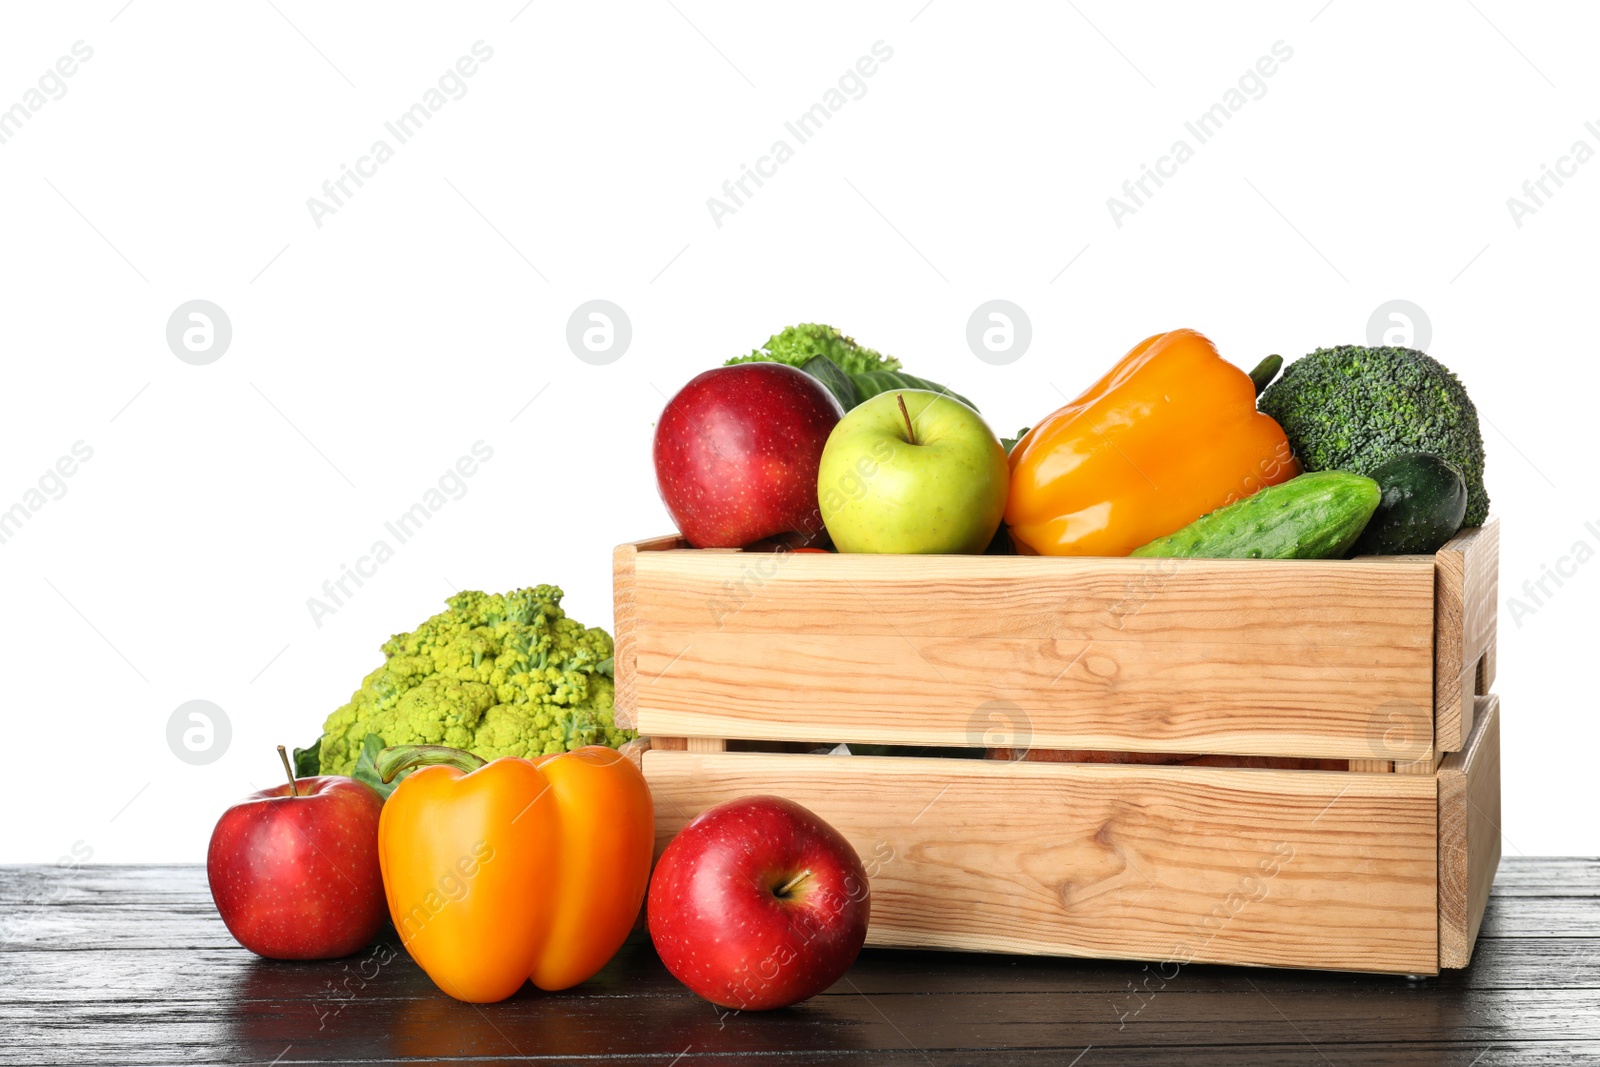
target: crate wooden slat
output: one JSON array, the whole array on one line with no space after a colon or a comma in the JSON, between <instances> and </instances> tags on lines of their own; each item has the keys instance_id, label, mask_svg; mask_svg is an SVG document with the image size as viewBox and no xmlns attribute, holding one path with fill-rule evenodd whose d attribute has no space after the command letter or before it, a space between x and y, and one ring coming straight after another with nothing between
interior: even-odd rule
<instances>
[{"instance_id":1,"label":"crate wooden slat","mask_svg":"<svg viewBox=\"0 0 1600 1067\"><path fill-rule=\"evenodd\" d=\"M1434 561L1430 556L1346 561L1159 560L705 553L653 543L618 548L616 567L619 680L618 720L658 735L964 746L985 743L982 725L994 700L1014 703L1033 747L1369 759L1421 759L1433 755Z\"/></svg>"},{"instance_id":2,"label":"crate wooden slat","mask_svg":"<svg viewBox=\"0 0 1600 1067\"><path fill-rule=\"evenodd\" d=\"M1436 794L1433 780L1407 776L880 757L646 751L642 762L656 800L659 848L698 811L737 796L768 793L785 796L814 810L848 837L869 868L874 899L869 944L1176 961L1217 962L1429 974L1438 970Z\"/></svg>"},{"instance_id":3,"label":"crate wooden slat","mask_svg":"<svg viewBox=\"0 0 1600 1067\"><path fill-rule=\"evenodd\" d=\"M1494 679L1497 629L1499 520L1492 518L1482 527L1464 530L1436 553L1436 650L1435 715L1439 749L1444 752L1461 752L1473 726L1474 696L1490 693Z\"/></svg>"},{"instance_id":4,"label":"crate wooden slat","mask_svg":"<svg viewBox=\"0 0 1600 1067\"><path fill-rule=\"evenodd\" d=\"M1498 696L1476 697L1474 727L1466 748L1445 758L1438 772L1439 838L1439 950L1441 967L1459 968L1468 966L1489 893L1501 856L1500 733Z\"/></svg>"},{"instance_id":5,"label":"crate wooden slat","mask_svg":"<svg viewBox=\"0 0 1600 1067\"><path fill-rule=\"evenodd\" d=\"M638 682L635 637L637 631L636 580L636 560L639 554L687 548L687 543L677 536L667 536L618 546L613 553L615 720L618 725L630 729L636 726L634 711L637 705Z\"/></svg>"}]
</instances>

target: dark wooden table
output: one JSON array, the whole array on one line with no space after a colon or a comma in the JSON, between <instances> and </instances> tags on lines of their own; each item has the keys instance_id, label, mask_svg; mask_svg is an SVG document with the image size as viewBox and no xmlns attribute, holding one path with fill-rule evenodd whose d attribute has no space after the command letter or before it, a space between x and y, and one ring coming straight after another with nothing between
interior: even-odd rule
<instances>
[{"instance_id":1,"label":"dark wooden table","mask_svg":"<svg viewBox=\"0 0 1600 1067\"><path fill-rule=\"evenodd\" d=\"M260 960L233 943L212 906L202 869L195 867L0 867L0 1064L69 1064L544 1062L983 1064L1347 1065L1600 1063L1600 859L1516 859L1502 863L1471 969L1427 980L1328 973L1192 966L1164 983L1142 964L869 949L843 982L802 1006L767 1014L726 1015L677 984L638 935L596 979L562 994L545 994L528 987L508 1002L482 1007L458 1003L438 992L388 935L371 952L338 962L284 963Z\"/></svg>"}]
</instances>

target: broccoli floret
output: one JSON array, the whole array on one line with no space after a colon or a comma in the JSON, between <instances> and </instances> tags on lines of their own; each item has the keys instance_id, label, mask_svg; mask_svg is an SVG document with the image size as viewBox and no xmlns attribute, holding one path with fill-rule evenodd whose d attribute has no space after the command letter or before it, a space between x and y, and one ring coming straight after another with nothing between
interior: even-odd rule
<instances>
[{"instance_id":1,"label":"broccoli floret","mask_svg":"<svg viewBox=\"0 0 1600 1067\"><path fill-rule=\"evenodd\" d=\"M769 338L764 347L745 356L733 357L725 365L762 361L775 361L799 368L809 359L817 355L824 355L848 374L858 374L878 370L890 371L901 369L900 361L859 345L850 337L831 326L819 324L802 324L788 327Z\"/></svg>"},{"instance_id":2,"label":"broccoli floret","mask_svg":"<svg viewBox=\"0 0 1600 1067\"><path fill-rule=\"evenodd\" d=\"M602 628L587 628L564 615L561 589L545 585L496 596L468 590L448 599L449 610L434 616L410 633L396 635L381 647L387 661L368 675L349 702L328 716L320 746L321 773L349 775L353 770L367 734L377 734L387 744L441 744L463 749L488 759L503 756L532 757L598 744L616 747L636 734L617 728L614 721L613 640Z\"/></svg>"},{"instance_id":3,"label":"broccoli floret","mask_svg":"<svg viewBox=\"0 0 1600 1067\"><path fill-rule=\"evenodd\" d=\"M1465 525L1480 525L1488 515L1489 499L1483 483L1484 452L1476 408L1456 375L1424 352L1404 348L1341 346L1317 350L1289 365L1280 378L1263 392L1258 408L1278 421L1305 470L1343 470L1368 476L1377 466L1405 452L1427 452L1438 456L1458 469L1468 489Z\"/></svg>"}]
</instances>

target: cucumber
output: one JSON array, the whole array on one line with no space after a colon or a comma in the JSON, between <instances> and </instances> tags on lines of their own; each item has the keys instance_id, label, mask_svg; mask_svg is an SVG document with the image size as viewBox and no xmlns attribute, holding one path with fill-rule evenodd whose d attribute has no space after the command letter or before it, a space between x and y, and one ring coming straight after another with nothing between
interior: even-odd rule
<instances>
[{"instance_id":1,"label":"cucumber","mask_svg":"<svg viewBox=\"0 0 1600 1067\"><path fill-rule=\"evenodd\" d=\"M1370 472L1383 494L1377 510L1353 549L1356 555L1433 554L1460 529L1467 507L1467 490L1461 474L1444 459L1429 453L1405 453L1385 462Z\"/></svg>"},{"instance_id":2,"label":"cucumber","mask_svg":"<svg viewBox=\"0 0 1600 1067\"><path fill-rule=\"evenodd\" d=\"M896 390L911 389L925 390L946 395L976 410L976 405L965 397L937 383L899 371L885 371L880 370L850 374L851 378L856 387L861 403L880 393Z\"/></svg>"},{"instance_id":3,"label":"cucumber","mask_svg":"<svg viewBox=\"0 0 1600 1067\"><path fill-rule=\"evenodd\" d=\"M1242 500L1212 512L1173 533L1133 550L1132 557L1191 557L1212 558L1314 559L1340 556L1357 540L1377 507L1382 494L1375 480L1339 470L1304 474L1275 486L1267 487Z\"/></svg>"},{"instance_id":4,"label":"cucumber","mask_svg":"<svg viewBox=\"0 0 1600 1067\"><path fill-rule=\"evenodd\" d=\"M845 412L849 412L861 402L859 392L849 375L825 355L818 354L807 360L799 369L821 382L836 398Z\"/></svg>"}]
</instances>

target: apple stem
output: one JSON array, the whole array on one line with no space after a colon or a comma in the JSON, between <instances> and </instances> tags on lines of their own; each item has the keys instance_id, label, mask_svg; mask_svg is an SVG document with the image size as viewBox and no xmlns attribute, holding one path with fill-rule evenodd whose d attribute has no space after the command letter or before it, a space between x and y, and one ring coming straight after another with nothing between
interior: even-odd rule
<instances>
[{"instance_id":1,"label":"apple stem","mask_svg":"<svg viewBox=\"0 0 1600 1067\"><path fill-rule=\"evenodd\" d=\"M298 794L295 775L289 761L285 746L278 744L277 750L289 780L290 790L291 796L298 797Z\"/></svg>"},{"instance_id":2,"label":"apple stem","mask_svg":"<svg viewBox=\"0 0 1600 1067\"><path fill-rule=\"evenodd\" d=\"M812 872L808 869L794 876L787 882L775 890L775 895L782 899L788 897L793 890L811 876Z\"/></svg>"},{"instance_id":3,"label":"apple stem","mask_svg":"<svg viewBox=\"0 0 1600 1067\"><path fill-rule=\"evenodd\" d=\"M915 433L913 423L902 395L897 394L897 400L899 408L905 421L908 433L908 440L910 444L914 445L918 444Z\"/></svg>"}]
</instances>

